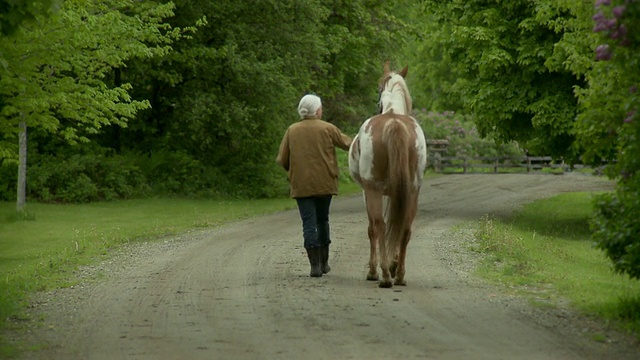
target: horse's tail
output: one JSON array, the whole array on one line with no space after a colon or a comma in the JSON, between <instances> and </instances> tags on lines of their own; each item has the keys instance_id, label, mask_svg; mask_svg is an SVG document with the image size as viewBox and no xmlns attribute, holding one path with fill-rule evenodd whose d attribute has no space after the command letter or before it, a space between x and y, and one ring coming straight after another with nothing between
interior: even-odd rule
<instances>
[{"instance_id":1,"label":"horse's tail","mask_svg":"<svg viewBox=\"0 0 640 360\"><path fill-rule=\"evenodd\" d=\"M388 259L392 260L401 241L404 235L408 221L407 217L411 199L412 180L411 176L409 160L409 132L405 124L397 119L391 119L385 126L383 131L382 140L386 145L388 153L389 178L388 189L388 200L386 212L386 225L385 240Z\"/></svg>"}]
</instances>

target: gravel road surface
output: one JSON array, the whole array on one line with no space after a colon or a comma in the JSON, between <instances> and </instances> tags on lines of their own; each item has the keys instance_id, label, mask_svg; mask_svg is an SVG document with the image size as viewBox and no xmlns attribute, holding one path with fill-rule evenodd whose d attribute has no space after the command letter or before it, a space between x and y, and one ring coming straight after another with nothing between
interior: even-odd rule
<instances>
[{"instance_id":1,"label":"gravel road surface","mask_svg":"<svg viewBox=\"0 0 640 360\"><path fill-rule=\"evenodd\" d=\"M301 238L301 224L296 209L237 222L216 228L191 232L153 242L128 245L101 264L82 269L77 275L86 279L74 287L41 294L34 299L33 315L45 320L21 337L29 343L40 344L41 349L24 354L27 359L472 359L640 359L640 350L632 340L587 317L580 316L564 305L547 308L532 307L527 301L482 281L472 273L478 257L468 250L469 236L464 227L487 214L507 216L524 203L563 192L611 189L611 182L595 177L575 174L556 175L524 174L516 175L454 175L426 178L407 258L407 286L381 290L375 282L366 281L368 250L366 214L361 196L335 197L330 218L332 226L331 273L320 278L308 278L309 268Z\"/></svg>"}]
</instances>

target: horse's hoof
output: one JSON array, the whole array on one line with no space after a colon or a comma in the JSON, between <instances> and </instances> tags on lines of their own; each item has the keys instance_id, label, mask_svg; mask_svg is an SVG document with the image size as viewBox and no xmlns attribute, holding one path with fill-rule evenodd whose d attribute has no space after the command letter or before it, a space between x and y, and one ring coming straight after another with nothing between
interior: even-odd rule
<instances>
[{"instance_id":1,"label":"horse's hoof","mask_svg":"<svg viewBox=\"0 0 640 360\"><path fill-rule=\"evenodd\" d=\"M370 281L377 281L379 278L377 274L368 274L367 276L367 280Z\"/></svg>"},{"instance_id":2,"label":"horse's hoof","mask_svg":"<svg viewBox=\"0 0 640 360\"><path fill-rule=\"evenodd\" d=\"M391 288L393 285L391 281L385 282L383 281L379 283L379 287L382 288Z\"/></svg>"},{"instance_id":3,"label":"horse's hoof","mask_svg":"<svg viewBox=\"0 0 640 360\"><path fill-rule=\"evenodd\" d=\"M405 280L399 281L397 279L394 283L394 285L399 286L405 286L407 285Z\"/></svg>"}]
</instances>

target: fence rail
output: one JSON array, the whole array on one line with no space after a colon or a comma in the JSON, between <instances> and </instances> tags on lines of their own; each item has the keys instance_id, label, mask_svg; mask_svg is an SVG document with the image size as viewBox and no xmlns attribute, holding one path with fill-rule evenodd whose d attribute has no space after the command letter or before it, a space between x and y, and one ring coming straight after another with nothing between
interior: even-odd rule
<instances>
[{"instance_id":1,"label":"fence rail","mask_svg":"<svg viewBox=\"0 0 640 360\"><path fill-rule=\"evenodd\" d=\"M570 165L563 162L554 161L551 156L515 156L469 157L443 156L447 151L449 141L445 139L428 139L427 143L429 155L429 161L428 166L433 168L435 172L444 173L473 173L471 172L484 173L490 172L499 173L502 168L504 172L537 171L544 169L555 169L554 173L561 171L578 170L584 168L591 167L580 164L576 164ZM602 174L604 166L593 168L596 174Z\"/></svg>"},{"instance_id":2,"label":"fence rail","mask_svg":"<svg viewBox=\"0 0 640 360\"><path fill-rule=\"evenodd\" d=\"M435 152L430 160L430 164L436 172L460 172L464 173L473 172L487 172L487 168L494 173L500 172L500 169L523 169L529 172L539 170L546 168L555 169L569 169L568 165L564 163L554 163L552 157L548 156L522 156L516 157L506 156L484 157L465 157L443 156L439 152Z\"/></svg>"}]
</instances>

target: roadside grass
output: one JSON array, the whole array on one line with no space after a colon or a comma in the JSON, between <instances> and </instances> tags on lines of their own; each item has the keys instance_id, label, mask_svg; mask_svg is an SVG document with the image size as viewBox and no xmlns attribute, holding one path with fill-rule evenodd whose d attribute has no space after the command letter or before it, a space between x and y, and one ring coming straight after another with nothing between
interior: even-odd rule
<instances>
[{"instance_id":1,"label":"roadside grass","mask_svg":"<svg viewBox=\"0 0 640 360\"><path fill-rule=\"evenodd\" d=\"M590 240L588 220L592 210L592 193L576 193L564 194L527 204L512 218L505 221L486 217L479 221L475 230L472 249L482 253L484 257L478 271L484 277L498 283L514 288L519 292L528 295L533 305L555 307L562 298L568 300L572 306L586 314L601 317L640 337L640 282L613 272L611 262Z\"/></svg>"}]
</instances>

